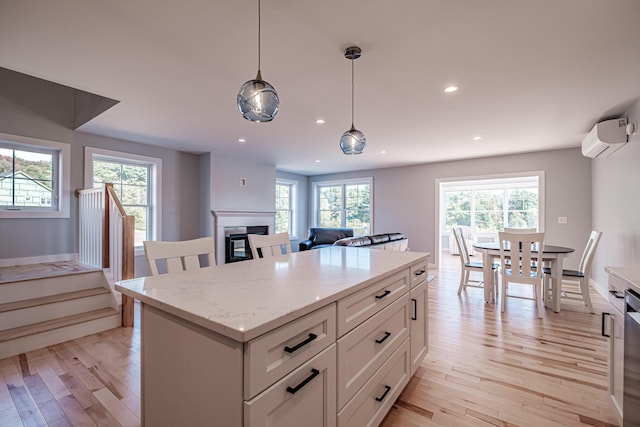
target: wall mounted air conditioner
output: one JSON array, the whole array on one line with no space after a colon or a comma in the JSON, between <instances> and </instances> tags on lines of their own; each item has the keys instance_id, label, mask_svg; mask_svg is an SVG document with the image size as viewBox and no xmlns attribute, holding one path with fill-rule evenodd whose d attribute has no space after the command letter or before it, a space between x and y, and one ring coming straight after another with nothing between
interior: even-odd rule
<instances>
[{"instance_id":1,"label":"wall mounted air conditioner","mask_svg":"<svg viewBox=\"0 0 640 427\"><path fill-rule=\"evenodd\" d=\"M627 143L627 118L616 119L608 120L597 123L582 141L582 153L585 157L594 158L602 158L607 157Z\"/></svg>"}]
</instances>

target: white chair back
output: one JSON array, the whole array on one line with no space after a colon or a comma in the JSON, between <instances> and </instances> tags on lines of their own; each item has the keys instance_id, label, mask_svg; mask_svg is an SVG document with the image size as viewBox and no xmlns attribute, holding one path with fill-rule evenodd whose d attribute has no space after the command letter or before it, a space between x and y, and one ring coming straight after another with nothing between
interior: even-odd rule
<instances>
[{"instance_id":1,"label":"white chair back","mask_svg":"<svg viewBox=\"0 0 640 427\"><path fill-rule=\"evenodd\" d=\"M463 228L457 227L453 229L456 244L457 244L461 262L463 266L469 263L470 259L463 233Z\"/></svg>"},{"instance_id":2,"label":"white chair back","mask_svg":"<svg viewBox=\"0 0 640 427\"><path fill-rule=\"evenodd\" d=\"M279 233L268 235L249 234L248 237L253 259L282 256L290 254L292 251L290 244L290 238L288 233L284 232L283 233Z\"/></svg>"},{"instance_id":3,"label":"white chair back","mask_svg":"<svg viewBox=\"0 0 640 427\"><path fill-rule=\"evenodd\" d=\"M541 317L544 310L542 303L543 291L543 272L542 268L538 268L531 262L535 259L539 265L543 258L544 233L514 233L500 232L499 235L502 290L501 311L504 312L506 297L514 296L507 293L508 283L519 283L533 285L533 298L526 298L536 300L538 317Z\"/></svg>"},{"instance_id":4,"label":"white chair back","mask_svg":"<svg viewBox=\"0 0 640 427\"><path fill-rule=\"evenodd\" d=\"M212 237L205 237L184 241L145 241L143 242L149 273L154 276L161 274L161 271L168 273L173 273L192 270L215 265L214 241ZM200 255L206 256L209 265L201 265L200 260Z\"/></svg>"},{"instance_id":5,"label":"white chair back","mask_svg":"<svg viewBox=\"0 0 640 427\"><path fill-rule=\"evenodd\" d=\"M579 264L578 271L584 275L585 277L589 276L592 263L595 252L598 244L601 237L602 233L594 230L590 234L588 241L586 245Z\"/></svg>"},{"instance_id":6,"label":"white chair back","mask_svg":"<svg viewBox=\"0 0 640 427\"><path fill-rule=\"evenodd\" d=\"M513 228L505 227L504 232L509 233L529 234L538 232L536 228Z\"/></svg>"}]
</instances>

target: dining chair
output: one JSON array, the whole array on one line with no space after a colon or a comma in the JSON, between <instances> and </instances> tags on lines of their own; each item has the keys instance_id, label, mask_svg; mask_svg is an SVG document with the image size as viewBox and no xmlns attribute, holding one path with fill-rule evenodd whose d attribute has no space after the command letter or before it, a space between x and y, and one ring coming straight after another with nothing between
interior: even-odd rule
<instances>
[{"instance_id":1,"label":"dining chair","mask_svg":"<svg viewBox=\"0 0 640 427\"><path fill-rule=\"evenodd\" d=\"M464 236L463 228L455 227L453 231L460 258L461 266L461 275L459 288L457 292L459 296L467 287L484 288L485 284L480 280L472 280L470 276L472 272L479 272L481 275L483 271L483 262L471 262L468 250ZM494 282L491 284L493 292L497 293L497 281L498 264L493 262L492 267L494 275Z\"/></svg>"},{"instance_id":2,"label":"dining chair","mask_svg":"<svg viewBox=\"0 0 640 427\"><path fill-rule=\"evenodd\" d=\"M544 233L515 233L499 232L500 255L501 287L502 296L501 301L501 311L505 312L505 303L507 297L526 299L532 299L536 301L538 318L541 318L544 310L543 301L543 272L532 264L532 259L543 260ZM528 297L520 295L508 294L508 283L518 283L532 285L533 289L533 297ZM510 263L506 262L510 259Z\"/></svg>"},{"instance_id":3,"label":"dining chair","mask_svg":"<svg viewBox=\"0 0 640 427\"><path fill-rule=\"evenodd\" d=\"M197 239L182 241L144 241L143 244L147 263L150 274L154 276L166 273L173 273L194 270L215 265L215 260L214 239L210 237L197 238ZM203 266L200 261L200 255L207 258L207 263Z\"/></svg>"},{"instance_id":4,"label":"dining chair","mask_svg":"<svg viewBox=\"0 0 640 427\"><path fill-rule=\"evenodd\" d=\"M252 255L254 259L288 255L292 252L290 244L290 238L287 232L268 235L249 234L248 237Z\"/></svg>"},{"instance_id":5,"label":"dining chair","mask_svg":"<svg viewBox=\"0 0 640 427\"><path fill-rule=\"evenodd\" d=\"M589 290L590 274L593 258L602 233L594 230L590 234L584 250L577 270L562 269L562 277L560 285L560 297L569 300L581 300L588 309L591 314L595 313L590 297ZM551 290L551 269L544 267L545 297L549 297ZM578 291L567 289L570 284L578 285ZM566 284L567 288L562 287Z\"/></svg>"}]
</instances>

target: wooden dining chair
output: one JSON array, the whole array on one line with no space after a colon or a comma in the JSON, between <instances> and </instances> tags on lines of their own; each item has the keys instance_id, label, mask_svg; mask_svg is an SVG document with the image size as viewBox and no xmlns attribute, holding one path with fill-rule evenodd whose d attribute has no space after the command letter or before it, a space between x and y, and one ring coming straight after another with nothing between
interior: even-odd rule
<instances>
[{"instance_id":1,"label":"wooden dining chair","mask_svg":"<svg viewBox=\"0 0 640 427\"><path fill-rule=\"evenodd\" d=\"M590 313L595 313L590 297L589 290L590 273L594 255L602 233L594 230L590 234L584 250L577 270L573 270L563 269L560 287L560 298L570 300L578 300L582 301ZM545 283L544 287L545 297L549 297L551 290L551 269L544 267L544 279ZM575 289L577 284L577 292Z\"/></svg>"},{"instance_id":2,"label":"wooden dining chair","mask_svg":"<svg viewBox=\"0 0 640 427\"><path fill-rule=\"evenodd\" d=\"M483 262L471 262L467 246L463 234L463 229L456 227L453 231L460 258L461 266L461 273L460 284L458 290L458 296L468 287L484 288L485 284L481 281L471 279L471 272L479 272L481 275L483 271ZM497 293L497 281L498 264L493 262L492 267L494 275L494 282L491 284L493 292Z\"/></svg>"},{"instance_id":3,"label":"wooden dining chair","mask_svg":"<svg viewBox=\"0 0 640 427\"><path fill-rule=\"evenodd\" d=\"M249 234L248 237L252 255L254 259L289 255L292 251L290 244L290 238L287 232L268 235Z\"/></svg>"},{"instance_id":4,"label":"wooden dining chair","mask_svg":"<svg viewBox=\"0 0 640 427\"><path fill-rule=\"evenodd\" d=\"M143 244L149 272L153 276L166 273L174 273L184 271L194 270L215 265L214 239L211 237L204 237L185 241L144 241ZM201 264L200 259L201 254L207 260L207 264Z\"/></svg>"},{"instance_id":5,"label":"wooden dining chair","mask_svg":"<svg viewBox=\"0 0 640 427\"><path fill-rule=\"evenodd\" d=\"M501 311L505 312L505 303L507 297L526 299L532 299L536 301L538 318L541 318L544 311L543 300L543 272L532 264L532 259L543 260L544 233L513 233L499 232L499 238L500 252L501 288L502 295L501 302ZM528 297L521 295L515 295L508 292L508 283L519 283L533 286L533 297ZM506 260L510 260L509 264Z\"/></svg>"},{"instance_id":6,"label":"wooden dining chair","mask_svg":"<svg viewBox=\"0 0 640 427\"><path fill-rule=\"evenodd\" d=\"M513 228L505 227L503 232L510 233L516 233L525 234L536 233L538 229L534 228Z\"/></svg>"}]
</instances>

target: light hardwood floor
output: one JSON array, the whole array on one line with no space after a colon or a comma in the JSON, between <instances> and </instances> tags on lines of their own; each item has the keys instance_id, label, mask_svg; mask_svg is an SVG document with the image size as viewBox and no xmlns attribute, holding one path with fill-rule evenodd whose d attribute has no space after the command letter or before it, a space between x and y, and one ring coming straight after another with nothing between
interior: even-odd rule
<instances>
[{"instance_id":1,"label":"light hardwood floor","mask_svg":"<svg viewBox=\"0 0 640 427\"><path fill-rule=\"evenodd\" d=\"M534 301L509 299L503 316L497 305L484 303L482 289L470 289L458 297L459 261L454 257L437 271L429 271L438 276L429 285L430 353L384 421L382 426L528 426L617 425L607 392L607 342L600 334L600 313L607 308L606 300L592 291L596 315L590 315L579 305L563 305L561 313L554 313L547 309L543 319L537 319ZM139 329L113 330L27 353L0 361L0 426L138 426L140 413L140 344Z\"/></svg>"}]
</instances>

